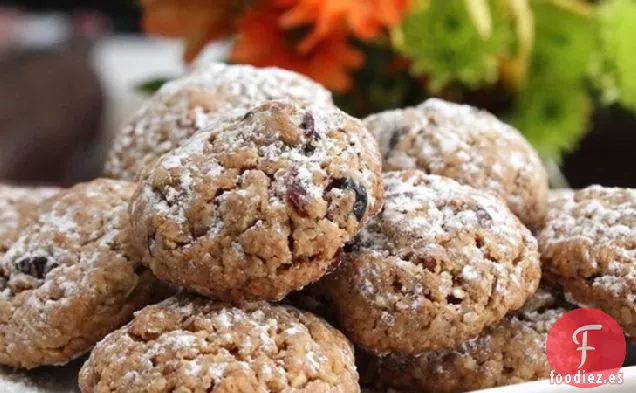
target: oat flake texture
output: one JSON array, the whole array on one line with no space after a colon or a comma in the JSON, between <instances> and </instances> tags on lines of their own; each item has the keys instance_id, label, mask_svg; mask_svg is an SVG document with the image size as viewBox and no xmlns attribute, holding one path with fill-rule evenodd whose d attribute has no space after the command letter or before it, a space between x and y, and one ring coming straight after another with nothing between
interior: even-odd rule
<instances>
[{"instance_id":1,"label":"oat flake texture","mask_svg":"<svg viewBox=\"0 0 636 393\"><path fill-rule=\"evenodd\" d=\"M459 393L549 378L551 369L546 354L546 342L549 331L554 324L567 310L545 302L546 292L541 290L537 293L541 299L530 299L529 303L542 305L534 310L526 305L522 311L508 315L504 320L489 327L476 338L469 340L450 350L426 353L418 357L395 354L382 358L366 356L361 372L369 382L381 387L392 387L410 392L415 391L443 393Z\"/></svg>"},{"instance_id":2,"label":"oat flake texture","mask_svg":"<svg viewBox=\"0 0 636 393\"><path fill-rule=\"evenodd\" d=\"M538 236L542 261L547 273L564 288L569 301L582 306L598 308L615 318L626 333L632 337L636 336L636 189L606 188L599 186L592 186L581 190L563 190L551 193L545 227Z\"/></svg>"},{"instance_id":3,"label":"oat flake texture","mask_svg":"<svg viewBox=\"0 0 636 393\"><path fill-rule=\"evenodd\" d=\"M336 254L382 206L381 163L376 142L360 122L332 106L307 106L277 101L270 101L245 111L222 124L196 134L179 148L161 157L142 172L139 187L131 202L132 239L144 256L143 261L160 279L218 299L240 302L245 299L278 300L323 276L334 263Z\"/></svg>"},{"instance_id":4,"label":"oat flake texture","mask_svg":"<svg viewBox=\"0 0 636 393\"><path fill-rule=\"evenodd\" d=\"M20 231L32 224L37 220L37 208L38 204L56 194L59 190L55 188L40 188L20 187L4 184L0 184L0 258L15 241L18 238Z\"/></svg>"},{"instance_id":5,"label":"oat flake texture","mask_svg":"<svg viewBox=\"0 0 636 393\"><path fill-rule=\"evenodd\" d=\"M369 223L345 250L339 268L321 282L338 311L339 319L352 341L368 351L380 355L395 352L414 354L451 348L481 333L485 327L502 319L506 313L519 309L536 290L540 279L540 268L536 240L500 199L486 192L461 185L453 180L415 170L384 173L385 201L383 211Z\"/></svg>"},{"instance_id":6,"label":"oat flake texture","mask_svg":"<svg viewBox=\"0 0 636 393\"><path fill-rule=\"evenodd\" d=\"M428 173L450 177L463 184L495 193L505 200L511 210L530 228L535 229L541 226L544 218L548 185L546 172L537 154L519 132L488 113L469 106L455 104L438 99L429 99L418 106L374 114L365 119L365 124L378 140L384 159L384 170L396 170L410 168L418 168Z\"/></svg>"},{"instance_id":7,"label":"oat flake texture","mask_svg":"<svg viewBox=\"0 0 636 393\"><path fill-rule=\"evenodd\" d=\"M64 364L87 351L109 332L127 322L133 312L150 302L156 281L127 248L128 226L127 203L134 190L134 183L107 180L96 180L61 191L38 207L38 217L34 224L25 229L0 262L0 364L28 368L46 365Z\"/></svg>"},{"instance_id":8,"label":"oat flake texture","mask_svg":"<svg viewBox=\"0 0 636 393\"><path fill-rule=\"evenodd\" d=\"M331 94L322 86L299 74L290 71L274 68L257 68L247 65L228 65L217 63L201 65L192 72L166 84L146 102L116 136L105 166L105 176L126 180L134 180L143 167L161 155L175 148L198 130L216 122L219 115L226 111L239 107L254 105L266 100L275 99L283 99L296 102L328 105L332 103Z\"/></svg>"},{"instance_id":9,"label":"oat flake texture","mask_svg":"<svg viewBox=\"0 0 636 393\"><path fill-rule=\"evenodd\" d=\"M112 333L97 345L81 371L79 380L82 393L122 393L259 392L356 393L360 391L352 346L342 334L317 317L288 306L271 305L264 302L247 303L241 308L200 298L177 297L143 309L129 325Z\"/></svg>"}]
</instances>

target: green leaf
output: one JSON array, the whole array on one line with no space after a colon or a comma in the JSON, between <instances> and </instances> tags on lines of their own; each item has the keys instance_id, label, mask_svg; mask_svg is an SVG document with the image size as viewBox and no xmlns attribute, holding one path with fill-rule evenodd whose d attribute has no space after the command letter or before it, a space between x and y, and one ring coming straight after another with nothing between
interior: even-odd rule
<instances>
[{"instance_id":1,"label":"green leaf","mask_svg":"<svg viewBox=\"0 0 636 393\"><path fill-rule=\"evenodd\" d=\"M588 130L592 104L587 91L581 83L565 84L558 80L530 80L526 88L519 92L512 115L511 122L522 132L543 158L559 162L561 155L575 148L582 137Z\"/></svg>"},{"instance_id":2,"label":"green leaf","mask_svg":"<svg viewBox=\"0 0 636 393\"><path fill-rule=\"evenodd\" d=\"M553 1L535 1L531 2L535 25L535 43L530 70L531 77L549 78L564 82L583 80L589 74L593 58L598 46L598 19L594 16L586 15L557 6Z\"/></svg>"},{"instance_id":3,"label":"green leaf","mask_svg":"<svg viewBox=\"0 0 636 393\"><path fill-rule=\"evenodd\" d=\"M152 94L159 90L164 84L175 78L165 77L157 77L155 78L149 79L140 83L135 86L135 91L146 94Z\"/></svg>"},{"instance_id":4,"label":"green leaf","mask_svg":"<svg viewBox=\"0 0 636 393\"><path fill-rule=\"evenodd\" d=\"M498 79L497 57L509 51L512 35L504 9L498 0L489 0L492 24L490 37L485 37L478 29L465 6L465 2L461 0L433 0L425 7L415 7L412 12L404 17L401 25L394 32L394 40L398 51L412 60L412 72L416 75L426 74L430 81L430 88L435 91L453 82L458 82L473 88L493 83Z\"/></svg>"},{"instance_id":5,"label":"green leaf","mask_svg":"<svg viewBox=\"0 0 636 393\"><path fill-rule=\"evenodd\" d=\"M601 9L601 39L603 72L599 75L604 95L614 99L630 110L636 111L636 0L612 0L606 2Z\"/></svg>"}]
</instances>

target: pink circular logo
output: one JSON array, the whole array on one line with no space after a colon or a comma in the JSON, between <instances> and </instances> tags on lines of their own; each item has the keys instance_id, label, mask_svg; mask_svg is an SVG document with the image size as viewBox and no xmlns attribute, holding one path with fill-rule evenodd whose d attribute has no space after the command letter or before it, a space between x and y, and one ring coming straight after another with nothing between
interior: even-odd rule
<instances>
[{"instance_id":1,"label":"pink circular logo","mask_svg":"<svg viewBox=\"0 0 636 393\"><path fill-rule=\"evenodd\" d=\"M591 388L607 384L622 384L622 374L619 373L626 356L626 344L623 332L617 322L607 314L599 310L590 308L582 308L567 313L557 320L547 336L546 349L548 361L552 370L550 378L551 383L566 384L581 388Z\"/></svg>"}]
</instances>

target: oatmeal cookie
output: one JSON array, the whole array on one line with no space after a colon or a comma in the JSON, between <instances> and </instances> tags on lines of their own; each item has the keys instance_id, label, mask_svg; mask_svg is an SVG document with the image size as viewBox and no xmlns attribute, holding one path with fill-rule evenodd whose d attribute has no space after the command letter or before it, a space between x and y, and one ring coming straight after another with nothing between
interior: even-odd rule
<instances>
[{"instance_id":1,"label":"oatmeal cookie","mask_svg":"<svg viewBox=\"0 0 636 393\"><path fill-rule=\"evenodd\" d=\"M383 358L367 356L361 368L361 372L369 383L382 387L388 386L406 391L445 393L458 393L543 379L549 377L551 369L546 356L546 342L549 331L554 324L568 310L544 304L540 308L533 310L526 306L523 311L509 315L502 321L485 329L479 337L465 342L451 350L426 353L419 357L397 354L392 354ZM535 305L545 301L545 297L536 301L530 299ZM540 291L543 296L548 292Z\"/></svg>"},{"instance_id":2,"label":"oatmeal cookie","mask_svg":"<svg viewBox=\"0 0 636 393\"><path fill-rule=\"evenodd\" d=\"M220 113L236 107L251 106L270 99L286 99L297 102L319 104L332 104L331 94L322 86L299 74L290 71L273 68L257 68L247 65L229 65L213 63L209 65L201 66L189 74L166 84L150 99L143 105L115 138L114 144L106 161L105 174L110 177L126 180L134 180L143 167L161 155L175 148L197 131L217 123Z\"/></svg>"},{"instance_id":3,"label":"oatmeal cookie","mask_svg":"<svg viewBox=\"0 0 636 393\"><path fill-rule=\"evenodd\" d=\"M381 164L376 142L359 121L332 107L317 107L272 101L254 107L214 130L198 133L176 150L161 157L141 173L139 188L131 202L132 239L144 256L143 261L160 279L218 299L240 302L244 299L279 300L289 293L317 280L327 272L340 248L356 234L365 222L379 210L382 203Z\"/></svg>"},{"instance_id":4,"label":"oatmeal cookie","mask_svg":"<svg viewBox=\"0 0 636 393\"><path fill-rule=\"evenodd\" d=\"M96 346L80 373L79 381L82 393L191 393L275 392L356 393L360 391L352 346L342 334L319 318L291 307L272 305L265 302L246 303L240 308L202 298L186 297L173 297L159 304L147 307L138 313L130 324L110 334Z\"/></svg>"},{"instance_id":5,"label":"oatmeal cookie","mask_svg":"<svg viewBox=\"0 0 636 393\"><path fill-rule=\"evenodd\" d=\"M127 201L134 191L133 183L97 179L60 192L40 205L36 223L25 230L4 256L0 264L0 364L29 368L45 365L63 364L85 352L109 332L127 322L133 312L149 302L155 281L150 272L140 265L138 259L127 250L126 241L128 229Z\"/></svg>"},{"instance_id":6,"label":"oatmeal cookie","mask_svg":"<svg viewBox=\"0 0 636 393\"><path fill-rule=\"evenodd\" d=\"M418 106L375 114L365 119L365 124L378 140L384 160L384 170L395 170L409 168L418 168L427 172L452 178L463 184L493 192L506 201L510 210L532 229L540 227L544 219L548 185L546 172L537 154L518 131L502 122L489 113L468 106L454 104L437 99L429 99Z\"/></svg>"},{"instance_id":7,"label":"oatmeal cookie","mask_svg":"<svg viewBox=\"0 0 636 393\"><path fill-rule=\"evenodd\" d=\"M338 310L339 320L352 340L364 349L379 355L395 352L414 354L455 347L460 343L479 334L485 327L502 319L506 313L520 308L537 289L541 274L536 240L499 198L448 179L416 170L384 173L385 201L383 211L369 223L355 240L344 249L338 269L321 282Z\"/></svg>"},{"instance_id":8,"label":"oatmeal cookie","mask_svg":"<svg viewBox=\"0 0 636 393\"><path fill-rule=\"evenodd\" d=\"M600 186L592 186L578 191L563 191L549 197L549 205L545 228L540 232L538 237L543 265L551 278L563 286L568 301L583 306L599 308L614 318L631 338L636 336L636 189L605 188Z\"/></svg>"},{"instance_id":9,"label":"oatmeal cookie","mask_svg":"<svg viewBox=\"0 0 636 393\"><path fill-rule=\"evenodd\" d=\"M34 223L37 218L37 207L41 202L57 193L59 189L53 188L41 188L21 187L3 184L0 184L0 259L18 237L20 232L29 225Z\"/></svg>"}]
</instances>

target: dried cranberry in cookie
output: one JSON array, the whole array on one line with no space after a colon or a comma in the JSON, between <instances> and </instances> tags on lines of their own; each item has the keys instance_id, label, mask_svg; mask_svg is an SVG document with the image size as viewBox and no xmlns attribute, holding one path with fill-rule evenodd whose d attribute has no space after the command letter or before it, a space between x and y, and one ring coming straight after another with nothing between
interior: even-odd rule
<instances>
[{"instance_id":1,"label":"dried cranberry in cookie","mask_svg":"<svg viewBox=\"0 0 636 393\"><path fill-rule=\"evenodd\" d=\"M592 186L581 190L561 190L550 194L545 228L538 235L542 262L547 274L564 288L568 300L575 304L590 307L599 308L617 320L625 332L632 337L636 337L636 189L606 188L599 186Z\"/></svg>"},{"instance_id":2,"label":"dried cranberry in cookie","mask_svg":"<svg viewBox=\"0 0 636 393\"><path fill-rule=\"evenodd\" d=\"M548 185L546 172L537 154L518 131L502 122L489 113L468 106L454 104L437 99L429 99L418 106L374 114L365 119L365 124L378 140L384 159L384 170L418 168L428 173L450 177L463 184L493 192L506 201L510 209L529 227L535 229L541 226L544 217Z\"/></svg>"},{"instance_id":3,"label":"dried cranberry in cookie","mask_svg":"<svg viewBox=\"0 0 636 393\"><path fill-rule=\"evenodd\" d=\"M128 200L134 191L134 183L107 180L96 180L61 191L40 205L33 223L23 231L18 239L5 254L0 264L0 364L26 368L65 363L87 351L109 332L127 322L134 312L150 302L157 282L128 250L127 241L129 220L127 212Z\"/></svg>"},{"instance_id":4,"label":"dried cranberry in cookie","mask_svg":"<svg viewBox=\"0 0 636 393\"><path fill-rule=\"evenodd\" d=\"M112 333L96 346L80 373L79 382L82 393L115 393L238 392L359 393L358 375L355 366L352 346L342 334L319 318L291 307L272 305L263 302L247 303L240 308L199 298L178 297L169 299L157 305L150 306L137 313L131 324Z\"/></svg>"},{"instance_id":5,"label":"dried cranberry in cookie","mask_svg":"<svg viewBox=\"0 0 636 393\"><path fill-rule=\"evenodd\" d=\"M508 315L504 320L489 327L476 338L469 340L450 350L426 353L418 357L396 354L381 358L370 356L360 372L369 382L380 387L391 387L408 391L417 391L441 393L459 393L549 378L551 369L546 354L546 342L549 331L554 324L568 310L545 302L549 292L539 290L538 294L541 298L536 300L532 297L522 311ZM539 308L532 309L529 304L542 304Z\"/></svg>"},{"instance_id":6,"label":"dried cranberry in cookie","mask_svg":"<svg viewBox=\"0 0 636 393\"><path fill-rule=\"evenodd\" d=\"M217 122L220 113L234 108L254 105L270 99L284 99L297 102L329 105L333 102L331 95L325 88L306 77L291 71L274 68L257 68L247 65L229 65L213 63L200 66L190 73L166 84L142 106L116 137L105 166L105 174L110 177L126 180L135 180L142 168L153 160L176 147L199 130Z\"/></svg>"},{"instance_id":7,"label":"dried cranberry in cookie","mask_svg":"<svg viewBox=\"0 0 636 393\"><path fill-rule=\"evenodd\" d=\"M381 355L393 352L416 354L455 347L462 342L479 334L485 327L502 319L506 313L520 308L536 290L540 279L540 268L536 240L500 199L489 193L461 185L453 180L415 170L384 173L385 199L383 211L370 222L344 251L338 269L321 282L338 311L339 319L352 341L368 351Z\"/></svg>"},{"instance_id":8,"label":"dried cranberry in cookie","mask_svg":"<svg viewBox=\"0 0 636 393\"><path fill-rule=\"evenodd\" d=\"M37 207L41 202L57 193L59 189L53 188L40 188L22 187L0 184L0 259L7 250L19 236L19 232L35 222L37 218Z\"/></svg>"},{"instance_id":9,"label":"dried cranberry in cookie","mask_svg":"<svg viewBox=\"0 0 636 393\"><path fill-rule=\"evenodd\" d=\"M382 204L381 163L376 142L360 122L332 106L304 106L275 100L255 107L217 127L196 134L179 148L161 157L141 173L139 188L131 202L132 239L144 255L143 261L160 279L215 298L239 302L244 299L278 300L323 276L332 265L340 248L357 234L365 222L379 211Z\"/></svg>"}]
</instances>

